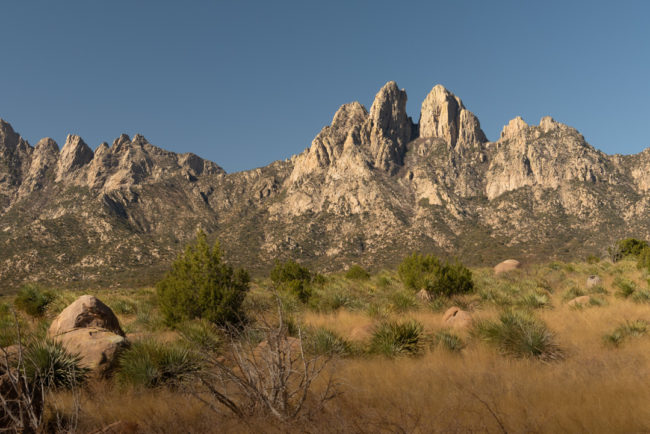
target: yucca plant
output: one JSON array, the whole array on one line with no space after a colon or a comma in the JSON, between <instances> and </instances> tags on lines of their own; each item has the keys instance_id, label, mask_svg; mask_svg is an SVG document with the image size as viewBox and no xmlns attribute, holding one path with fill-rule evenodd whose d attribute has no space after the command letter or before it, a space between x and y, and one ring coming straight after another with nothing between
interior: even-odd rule
<instances>
[{"instance_id":1,"label":"yucca plant","mask_svg":"<svg viewBox=\"0 0 650 434\"><path fill-rule=\"evenodd\" d=\"M118 384L152 388L160 386L176 386L186 380L193 374L200 370L200 364L197 357L186 347L176 344L169 345L151 340L135 343L120 356L116 378Z\"/></svg>"},{"instance_id":2,"label":"yucca plant","mask_svg":"<svg viewBox=\"0 0 650 434\"><path fill-rule=\"evenodd\" d=\"M466 346L462 338L452 332L448 330L439 330L434 336L434 343L442 347L451 352L458 352L462 350Z\"/></svg>"},{"instance_id":3,"label":"yucca plant","mask_svg":"<svg viewBox=\"0 0 650 434\"><path fill-rule=\"evenodd\" d=\"M25 369L27 378L33 381L41 382L45 388L49 389L60 388L65 388L70 389L84 382L87 377L89 370L81 365L81 357L77 354L72 354L67 351L61 343L48 340L39 340L27 346L25 353Z\"/></svg>"},{"instance_id":4,"label":"yucca plant","mask_svg":"<svg viewBox=\"0 0 650 434\"><path fill-rule=\"evenodd\" d=\"M561 357L561 351L555 342L553 334L549 331L544 323L529 313L519 311L507 310L500 315L498 320L485 320L475 322L473 332L475 336L495 346L505 355L517 357L530 357L545 360L553 360Z\"/></svg>"},{"instance_id":5,"label":"yucca plant","mask_svg":"<svg viewBox=\"0 0 650 434\"><path fill-rule=\"evenodd\" d=\"M306 347L309 352L316 355L331 355L346 356L352 354L352 344L331 330L323 328L318 328L307 334L307 343Z\"/></svg>"},{"instance_id":6,"label":"yucca plant","mask_svg":"<svg viewBox=\"0 0 650 434\"><path fill-rule=\"evenodd\" d=\"M625 341L627 337L638 337L646 334L650 328L650 325L647 321L639 319L634 321L627 321L619 326L610 333L605 335L603 339L605 343L617 347L621 345Z\"/></svg>"},{"instance_id":7,"label":"yucca plant","mask_svg":"<svg viewBox=\"0 0 650 434\"><path fill-rule=\"evenodd\" d=\"M384 322L377 326L373 333L370 346L370 353L380 354L392 357L402 355L415 355L421 352L422 346L422 342L423 326L417 321L411 320L403 322L394 322L392 321Z\"/></svg>"}]
</instances>

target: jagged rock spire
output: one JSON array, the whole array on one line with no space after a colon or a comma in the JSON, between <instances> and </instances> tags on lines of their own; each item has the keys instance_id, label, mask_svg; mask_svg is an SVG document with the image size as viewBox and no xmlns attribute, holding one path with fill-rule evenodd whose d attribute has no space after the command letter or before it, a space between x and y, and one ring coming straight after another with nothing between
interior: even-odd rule
<instances>
[{"instance_id":1,"label":"jagged rock spire","mask_svg":"<svg viewBox=\"0 0 650 434\"><path fill-rule=\"evenodd\" d=\"M62 148L57 170L57 181L62 180L66 175L75 170L84 166L92 161L94 154L87 144L78 135L68 135L66 141L66 142Z\"/></svg>"},{"instance_id":2,"label":"jagged rock spire","mask_svg":"<svg viewBox=\"0 0 650 434\"><path fill-rule=\"evenodd\" d=\"M465 108L461 100L438 83L429 93L422 104L419 126L420 130L420 137L434 137L443 139L453 148L465 145L469 146L487 141L476 116Z\"/></svg>"},{"instance_id":3,"label":"jagged rock spire","mask_svg":"<svg viewBox=\"0 0 650 434\"><path fill-rule=\"evenodd\" d=\"M401 165L406 146L411 138L412 123L406 112L407 96L405 90L400 90L393 80L384 85L376 95L370 111L369 119L365 129L367 139L374 166L391 172L397 165Z\"/></svg>"}]
</instances>

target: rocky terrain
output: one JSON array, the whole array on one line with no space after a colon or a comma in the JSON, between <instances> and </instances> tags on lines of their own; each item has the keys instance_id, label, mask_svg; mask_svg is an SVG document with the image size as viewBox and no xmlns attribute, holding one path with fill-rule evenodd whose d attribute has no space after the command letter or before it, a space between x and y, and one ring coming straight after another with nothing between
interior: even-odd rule
<instances>
[{"instance_id":1,"label":"rocky terrain","mask_svg":"<svg viewBox=\"0 0 650 434\"><path fill-rule=\"evenodd\" d=\"M605 254L612 242L624 236L650 238L650 148L634 156L607 155L590 146L578 131L545 116L538 125L527 125L520 117L509 121L496 142L488 142L478 120L454 94L437 84L423 102L418 123L406 115L406 92L390 81L378 92L369 111L357 102L343 105L302 154L253 170L229 174L217 165L192 154L175 154L154 146L141 136L122 136L93 150L80 137L70 135L62 147L47 137L32 147L7 122L0 120L0 283L4 292L27 280L44 280L62 284L149 283L157 278L199 227L220 241L230 261L254 271L264 271L277 259L295 258L322 270L334 270L354 262L375 268L392 265L413 249L462 258L468 264L492 264L508 255L525 261Z\"/></svg>"}]
</instances>

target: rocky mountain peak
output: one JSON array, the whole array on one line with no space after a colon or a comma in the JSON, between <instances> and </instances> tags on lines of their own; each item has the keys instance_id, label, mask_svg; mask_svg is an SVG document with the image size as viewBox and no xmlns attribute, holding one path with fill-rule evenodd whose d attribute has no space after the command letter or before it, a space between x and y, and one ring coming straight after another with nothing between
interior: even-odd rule
<instances>
[{"instance_id":1,"label":"rocky mountain peak","mask_svg":"<svg viewBox=\"0 0 650 434\"><path fill-rule=\"evenodd\" d=\"M465 108L461 100L439 83L431 91L422 103L421 113L419 125L420 137L426 138L430 137L443 139L452 148L459 146L471 146L478 143L483 143L487 141L476 116Z\"/></svg>"},{"instance_id":2,"label":"rocky mountain peak","mask_svg":"<svg viewBox=\"0 0 650 434\"><path fill-rule=\"evenodd\" d=\"M365 138L368 145L374 166L389 172L394 170L397 166L402 164L403 156L407 144L410 140L413 126L411 120L407 115L406 110L407 96L405 91L399 89L394 81L390 81L382 87L376 95L370 110L369 118L365 126Z\"/></svg>"},{"instance_id":3,"label":"rocky mountain peak","mask_svg":"<svg viewBox=\"0 0 650 434\"><path fill-rule=\"evenodd\" d=\"M93 160L94 154L87 144L78 135L68 135L65 143L61 151L60 158L58 162L57 173L56 178L57 182L62 180L72 172L84 166Z\"/></svg>"},{"instance_id":4,"label":"rocky mountain peak","mask_svg":"<svg viewBox=\"0 0 650 434\"><path fill-rule=\"evenodd\" d=\"M132 142L128 135L123 133L117 138L113 141L112 147L114 148L118 148L118 149Z\"/></svg>"},{"instance_id":5,"label":"rocky mountain peak","mask_svg":"<svg viewBox=\"0 0 650 434\"><path fill-rule=\"evenodd\" d=\"M335 114L331 126L333 128L347 131L351 127L356 125L360 126L364 124L368 117L368 113L365 107L357 101L345 104L340 107Z\"/></svg>"},{"instance_id":6,"label":"rocky mountain peak","mask_svg":"<svg viewBox=\"0 0 650 434\"><path fill-rule=\"evenodd\" d=\"M511 120L510 120L508 124L503 127L500 137L500 140L505 140L519 136L520 134L528 128L528 124L525 122L521 116L518 116Z\"/></svg>"}]
</instances>

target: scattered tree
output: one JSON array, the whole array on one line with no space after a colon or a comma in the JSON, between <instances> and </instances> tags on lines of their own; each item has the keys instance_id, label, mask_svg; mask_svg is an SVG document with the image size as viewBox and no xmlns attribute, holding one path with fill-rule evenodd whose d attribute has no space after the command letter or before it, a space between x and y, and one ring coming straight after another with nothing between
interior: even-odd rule
<instances>
[{"instance_id":1,"label":"scattered tree","mask_svg":"<svg viewBox=\"0 0 650 434\"><path fill-rule=\"evenodd\" d=\"M217 241L212 248L208 245L205 233L199 230L196 240L187 246L183 254L178 257L165 277L157 285L157 292L161 311L167 323L173 325L185 320L203 318L218 325L238 324L244 319L242 304L249 288L249 274L243 269L235 270L223 261L220 245Z\"/></svg>"}]
</instances>

